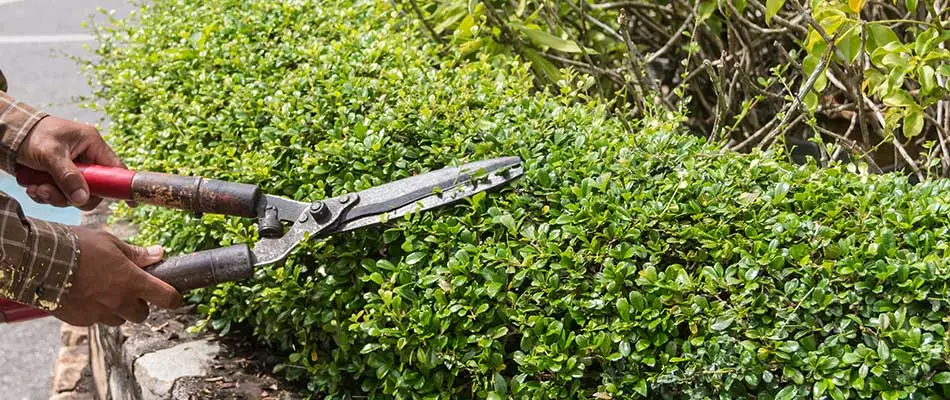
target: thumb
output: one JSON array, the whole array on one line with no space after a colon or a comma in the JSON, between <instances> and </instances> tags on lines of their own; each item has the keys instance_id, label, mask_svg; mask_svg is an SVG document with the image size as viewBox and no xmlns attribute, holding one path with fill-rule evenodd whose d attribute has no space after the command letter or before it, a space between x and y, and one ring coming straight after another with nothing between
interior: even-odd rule
<instances>
[{"instance_id":1,"label":"thumb","mask_svg":"<svg viewBox=\"0 0 950 400\"><path fill-rule=\"evenodd\" d=\"M58 157L53 159L49 163L49 172L56 184L74 205L81 206L86 204L89 200L89 188L79 168L67 157Z\"/></svg>"},{"instance_id":2,"label":"thumb","mask_svg":"<svg viewBox=\"0 0 950 400\"><path fill-rule=\"evenodd\" d=\"M143 268L157 263L161 261L164 254L164 250L162 246L156 245L145 247L136 246L120 241L119 240L118 246L123 253L136 265Z\"/></svg>"}]
</instances>

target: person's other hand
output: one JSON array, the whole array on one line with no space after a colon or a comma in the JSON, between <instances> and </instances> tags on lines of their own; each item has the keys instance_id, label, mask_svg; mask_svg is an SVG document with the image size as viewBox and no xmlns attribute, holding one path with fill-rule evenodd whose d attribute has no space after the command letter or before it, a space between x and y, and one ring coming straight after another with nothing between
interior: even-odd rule
<instances>
[{"instance_id":1,"label":"person's other hand","mask_svg":"<svg viewBox=\"0 0 950 400\"><path fill-rule=\"evenodd\" d=\"M36 202L61 207L72 205L85 210L92 210L101 202L101 198L90 195L89 187L74 161L85 163L124 168L124 164L103 139L95 127L50 116L46 116L36 124L20 145L17 156L18 163L37 170L47 172L53 177L55 184L32 185L26 186L28 195Z\"/></svg>"},{"instance_id":2,"label":"person's other hand","mask_svg":"<svg viewBox=\"0 0 950 400\"><path fill-rule=\"evenodd\" d=\"M128 244L106 232L79 227L74 228L78 238L80 254L78 269L74 273L71 285L58 308L50 314L72 325L85 326L100 323L116 326L128 321L138 323L144 321L149 313L148 303L167 309L179 307L182 300L180 293L172 286L145 272L142 268L158 262L163 258L163 250L160 245L144 248Z\"/></svg>"}]
</instances>

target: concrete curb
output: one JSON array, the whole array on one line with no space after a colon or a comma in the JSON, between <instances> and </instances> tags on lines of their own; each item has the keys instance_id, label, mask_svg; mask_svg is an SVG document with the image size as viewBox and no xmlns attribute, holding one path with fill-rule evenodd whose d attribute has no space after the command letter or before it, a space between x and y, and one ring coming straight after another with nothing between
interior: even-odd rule
<instances>
[{"instance_id":1,"label":"concrete curb","mask_svg":"<svg viewBox=\"0 0 950 400\"><path fill-rule=\"evenodd\" d=\"M53 400L106 400L279 399L297 399L302 397L279 387L283 384L270 375L269 367L277 360L261 349L248 349L238 343L225 340L209 332L194 334L187 329L199 319L192 307L187 306L177 310L159 310L153 308L147 320L140 324L127 323L119 327L96 325L87 329L63 326L64 347L55 367ZM134 228L126 224L109 224L110 211L106 203L94 210L83 214L83 226L109 231L121 239L127 239L134 234Z\"/></svg>"}]
</instances>

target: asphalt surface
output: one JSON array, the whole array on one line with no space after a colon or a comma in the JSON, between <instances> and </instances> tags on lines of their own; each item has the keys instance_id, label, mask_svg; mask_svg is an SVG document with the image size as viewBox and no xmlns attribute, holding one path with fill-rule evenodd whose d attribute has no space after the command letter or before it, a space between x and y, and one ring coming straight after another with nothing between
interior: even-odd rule
<instances>
[{"instance_id":1,"label":"asphalt surface","mask_svg":"<svg viewBox=\"0 0 950 400\"><path fill-rule=\"evenodd\" d=\"M79 106L79 98L91 94L85 78L76 62L66 56L76 56L86 59L94 59L94 54L89 50L96 46L89 29L81 27L84 21L105 21L96 9L115 10L120 16L135 8L123 0L0 0L0 67L9 82L9 94L17 99L41 108L56 116L97 125L105 133L108 126L101 115ZM47 399L51 396L51 381L53 363L59 350L59 336L60 322L51 317L8 325L0 324L0 400ZM73 225L79 223L79 212L74 209L60 209L34 204L7 174L0 174L0 190L18 199L27 215L38 218Z\"/></svg>"}]
</instances>

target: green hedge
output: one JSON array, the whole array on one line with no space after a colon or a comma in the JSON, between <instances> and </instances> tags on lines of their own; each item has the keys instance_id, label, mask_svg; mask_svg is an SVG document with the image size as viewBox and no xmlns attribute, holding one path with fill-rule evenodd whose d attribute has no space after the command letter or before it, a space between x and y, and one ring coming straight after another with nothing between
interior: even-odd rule
<instances>
[{"instance_id":1,"label":"green hedge","mask_svg":"<svg viewBox=\"0 0 950 400\"><path fill-rule=\"evenodd\" d=\"M310 243L284 265L263 269L250 281L193 292L211 327L226 332L238 324L252 328L254 337L287 357L278 369L287 378L303 382L319 398L571 398L700 397L782 399L805 396L915 398L948 394L948 250L950 187L945 180L912 186L901 177L788 164L779 153L725 154L678 129L682 116L657 114L636 123L630 135L596 103L575 104L569 95L532 92L528 65L501 56L463 62L430 46L409 17L382 0L215 2L159 0L134 19L100 31L102 60L94 67L94 80L112 123L111 138L132 167L260 183L269 191L307 201L360 189L449 164L503 155L520 155L525 161L526 175L506 189L385 226ZM256 232L250 221L141 207L128 212L141 227L141 243L161 242L177 253L254 239Z\"/></svg>"}]
</instances>

